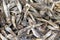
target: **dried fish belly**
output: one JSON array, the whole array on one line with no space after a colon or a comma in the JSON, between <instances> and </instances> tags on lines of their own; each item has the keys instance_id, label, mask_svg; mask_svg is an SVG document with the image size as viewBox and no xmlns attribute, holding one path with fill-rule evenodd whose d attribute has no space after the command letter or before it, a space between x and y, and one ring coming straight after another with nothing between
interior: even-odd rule
<instances>
[{"instance_id":1,"label":"dried fish belly","mask_svg":"<svg viewBox=\"0 0 60 40\"><path fill-rule=\"evenodd\" d=\"M0 0L0 40L60 40L60 0Z\"/></svg>"}]
</instances>

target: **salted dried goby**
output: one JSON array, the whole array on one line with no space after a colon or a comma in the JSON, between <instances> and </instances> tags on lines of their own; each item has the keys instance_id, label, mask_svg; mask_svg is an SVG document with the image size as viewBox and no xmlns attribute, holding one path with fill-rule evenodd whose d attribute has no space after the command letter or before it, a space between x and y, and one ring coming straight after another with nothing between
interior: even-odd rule
<instances>
[{"instance_id":1,"label":"salted dried goby","mask_svg":"<svg viewBox=\"0 0 60 40\"><path fill-rule=\"evenodd\" d=\"M3 40L7 40L9 39L5 38L0 32L0 38Z\"/></svg>"},{"instance_id":2,"label":"salted dried goby","mask_svg":"<svg viewBox=\"0 0 60 40\"><path fill-rule=\"evenodd\" d=\"M10 9L13 8L15 5L15 3L10 3L6 6Z\"/></svg>"},{"instance_id":3,"label":"salted dried goby","mask_svg":"<svg viewBox=\"0 0 60 40\"><path fill-rule=\"evenodd\" d=\"M49 25L50 26L46 26L50 29L53 30L60 30L58 29L57 29Z\"/></svg>"},{"instance_id":4,"label":"salted dried goby","mask_svg":"<svg viewBox=\"0 0 60 40\"><path fill-rule=\"evenodd\" d=\"M30 5L28 3L24 6L26 7L22 10L25 12L24 15L24 19L26 19L28 13L27 13L30 8Z\"/></svg>"},{"instance_id":5,"label":"salted dried goby","mask_svg":"<svg viewBox=\"0 0 60 40\"><path fill-rule=\"evenodd\" d=\"M16 0L15 2L18 8L20 13L22 12L22 6L20 2L18 1L20 0Z\"/></svg>"},{"instance_id":6,"label":"salted dried goby","mask_svg":"<svg viewBox=\"0 0 60 40\"><path fill-rule=\"evenodd\" d=\"M37 18L38 20L46 22L53 26L54 28L59 29L59 26L54 23L50 21L44 20L46 19L41 19Z\"/></svg>"},{"instance_id":7,"label":"salted dried goby","mask_svg":"<svg viewBox=\"0 0 60 40\"><path fill-rule=\"evenodd\" d=\"M21 15L16 15L16 23L20 24L18 23L21 22Z\"/></svg>"},{"instance_id":8,"label":"salted dried goby","mask_svg":"<svg viewBox=\"0 0 60 40\"><path fill-rule=\"evenodd\" d=\"M24 32L28 30L29 29L34 28L43 24L41 23L39 24L28 26L26 28L19 30L18 35L19 35Z\"/></svg>"},{"instance_id":9,"label":"salted dried goby","mask_svg":"<svg viewBox=\"0 0 60 40\"><path fill-rule=\"evenodd\" d=\"M19 11L10 11L16 15L14 16L16 20L16 24L19 24L21 21L21 14L20 16Z\"/></svg>"},{"instance_id":10,"label":"salted dried goby","mask_svg":"<svg viewBox=\"0 0 60 40\"><path fill-rule=\"evenodd\" d=\"M19 11L14 11L16 10L10 12L14 13L15 15L19 14Z\"/></svg>"},{"instance_id":11,"label":"salted dried goby","mask_svg":"<svg viewBox=\"0 0 60 40\"><path fill-rule=\"evenodd\" d=\"M11 8L12 10L13 11L18 11L19 14L21 12L19 12L17 7Z\"/></svg>"},{"instance_id":12,"label":"salted dried goby","mask_svg":"<svg viewBox=\"0 0 60 40\"><path fill-rule=\"evenodd\" d=\"M45 0L35 0L36 2L40 4L41 3Z\"/></svg>"},{"instance_id":13,"label":"salted dried goby","mask_svg":"<svg viewBox=\"0 0 60 40\"><path fill-rule=\"evenodd\" d=\"M7 37L7 38L11 40L14 36L12 34L8 34Z\"/></svg>"},{"instance_id":14,"label":"salted dried goby","mask_svg":"<svg viewBox=\"0 0 60 40\"><path fill-rule=\"evenodd\" d=\"M7 24L8 23L10 23L10 13L5 1L6 0L2 0L3 2L3 6L6 17Z\"/></svg>"},{"instance_id":15,"label":"salted dried goby","mask_svg":"<svg viewBox=\"0 0 60 40\"><path fill-rule=\"evenodd\" d=\"M31 18L28 18L28 21L30 26L36 24Z\"/></svg>"},{"instance_id":16,"label":"salted dried goby","mask_svg":"<svg viewBox=\"0 0 60 40\"><path fill-rule=\"evenodd\" d=\"M30 0L31 3L33 3L33 0Z\"/></svg>"},{"instance_id":17,"label":"salted dried goby","mask_svg":"<svg viewBox=\"0 0 60 40\"><path fill-rule=\"evenodd\" d=\"M28 4L26 4L23 10L24 14L24 18L22 22L22 23L25 27L27 24L27 19L26 21L27 17L28 13L27 13L30 8L30 5Z\"/></svg>"},{"instance_id":18,"label":"salted dried goby","mask_svg":"<svg viewBox=\"0 0 60 40\"><path fill-rule=\"evenodd\" d=\"M15 21L16 19L14 15L13 15L11 20L14 27L15 28L17 29Z\"/></svg>"},{"instance_id":19,"label":"salted dried goby","mask_svg":"<svg viewBox=\"0 0 60 40\"><path fill-rule=\"evenodd\" d=\"M32 31L34 36L38 38L40 38L40 34L33 28L31 28Z\"/></svg>"},{"instance_id":20,"label":"salted dried goby","mask_svg":"<svg viewBox=\"0 0 60 40\"><path fill-rule=\"evenodd\" d=\"M38 10L34 9L35 8L31 6L30 10L34 11L32 12L34 16L38 17L40 17L40 14L36 11ZM34 14L35 14L36 15L34 15Z\"/></svg>"},{"instance_id":21,"label":"salted dried goby","mask_svg":"<svg viewBox=\"0 0 60 40\"><path fill-rule=\"evenodd\" d=\"M16 35L8 25L5 25L5 30L10 33L14 36L16 36Z\"/></svg>"},{"instance_id":22,"label":"salted dried goby","mask_svg":"<svg viewBox=\"0 0 60 40\"><path fill-rule=\"evenodd\" d=\"M36 40L45 40L42 38L35 38L37 39L33 39Z\"/></svg>"},{"instance_id":23,"label":"salted dried goby","mask_svg":"<svg viewBox=\"0 0 60 40\"><path fill-rule=\"evenodd\" d=\"M46 33L43 37L45 39L51 35L52 33L51 29L50 31Z\"/></svg>"},{"instance_id":24,"label":"salted dried goby","mask_svg":"<svg viewBox=\"0 0 60 40\"><path fill-rule=\"evenodd\" d=\"M2 34L4 34L5 37L7 37L7 34L5 30L1 30Z\"/></svg>"},{"instance_id":25,"label":"salted dried goby","mask_svg":"<svg viewBox=\"0 0 60 40\"><path fill-rule=\"evenodd\" d=\"M54 39L57 35L57 33L53 33L53 35L52 35L47 39L50 40L56 40Z\"/></svg>"},{"instance_id":26,"label":"salted dried goby","mask_svg":"<svg viewBox=\"0 0 60 40\"><path fill-rule=\"evenodd\" d=\"M28 13L34 22L35 22L35 20L32 14L28 11Z\"/></svg>"}]
</instances>

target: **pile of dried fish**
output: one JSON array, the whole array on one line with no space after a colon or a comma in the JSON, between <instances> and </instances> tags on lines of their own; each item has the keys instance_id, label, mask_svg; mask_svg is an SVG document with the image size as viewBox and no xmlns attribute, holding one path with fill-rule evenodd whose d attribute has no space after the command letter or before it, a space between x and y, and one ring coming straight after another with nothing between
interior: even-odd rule
<instances>
[{"instance_id":1,"label":"pile of dried fish","mask_svg":"<svg viewBox=\"0 0 60 40\"><path fill-rule=\"evenodd\" d=\"M60 0L0 0L0 40L60 40Z\"/></svg>"}]
</instances>

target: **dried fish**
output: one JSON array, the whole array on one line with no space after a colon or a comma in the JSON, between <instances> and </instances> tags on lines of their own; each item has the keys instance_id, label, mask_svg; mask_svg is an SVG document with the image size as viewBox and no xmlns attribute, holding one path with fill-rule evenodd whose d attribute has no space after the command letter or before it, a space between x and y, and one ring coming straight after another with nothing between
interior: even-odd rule
<instances>
[{"instance_id":1,"label":"dried fish","mask_svg":"<svg viewBox=\"0 0 60 40\"><path fill-rule=\"evenodd\" d=\"M13 3L8 4L7 7L10 9L14 7L15 5L14 1Z\"/></svg>"},{"instance_id":2,"label":"dried fish","mask_svg":"<svg viewBox=\"0 0 60 40\"><path fill-rule=\"evenodd\" d=\"M18 35L19 35L24 32L28 30L29 29L31 29L31 27L34 28L43 24L41 22L40 24L32 25L20 30L19 29Z\"/></svg>"},{"instance_id":3,"label":"dried fish","mask_svg":"<svg viewBox=\"0 0 60 40\"><path fill-rule=\"evenodd\" d=\"M21 22L21 15L17 15L16 22L17 23Z\"/></svg>"},{"instance_id":4,"label":"dried fish","mask_svg":"<svg viewBox=\"0 0 60 40\"><path fill-rule=\"evenodd\" d=\"M15 37L10 40L20 40L16 37Z\"/></svg>"},{"instance_id":5,"label":"dried fish","mask_svg":"<svg viewBox=\"0 0 60 40\"><path fill-rule=\"evenodd\" d=\"M31 3L33 3L33 0L30 0Z\"/></svg>"},{"instance_id":6,"label":"dried fish","mask_svg":"<svg viewBox=\"0 0 60 40\"><path fill-rule=\"evenodd\" d=\"M9 39L5 38L0 32L0 38L3 40L7 40Z\"/></svg>"},{"instance_id":7,"label":"dried fish","mask_svg":"<svg viewBox=\"0 0 60 40\"><path fill-rule=\"evenodd\" d=\"M26 0L20 0L21 4L24 5L26 4Z\"/></svg>"},{"instance_id":8,"label":"dried fish","mask_svg":"<svg viewBox=\"0 0 60 40\"><path fill-rule=\"evenodd\" d=\"M28 18L28 21L30 26L35 24L37 23L32 22L34 21L30 19L32 18Z\"/></svg>"},{"instance_id":9,"label":"dried fish","mask_svg":"<svg viewBox=\"0 0 60 40\"><path fill-rule=\"evenodd\" d=\"M10 33L14 36L16 36L16 35L8 25L6 25L5 28L6 31Z\"/></svg>"},{"instance_id":10,"label":"dried fish","mask_svg":"<svg viewBox=\"0 0 60 40\"><path fill-rule=\"evenodd\" d=\"M0 40L59 40L60 38L60 0L0 0Z\"/></svg>"},{"instance_id":11,"label":"dried fish","mask_svg":"<svg viewBox=\"0 0 60 40\"><path fill-rule=\"evenodd\" d=\"M30 5L28 4L26 4L24 10L23 8L24 12L25 10L24 19L26 19L28 10L30 9Z\"/></svg>"},{"instance_id":12,"label":"dried fish","mask_svg":"<svg viewBox=\"0 0 60 40\"><path fill-rule=\"evenodd\" d=\"M14 1L17 3L18 4L16 4L18 8L20 13L22 12L22 6L20 2L19 1L19 0Z\"/></svg>"},{"instance_id":13,"label":"dried fish","mask_svg":"<svg viewBox=\"0 0 60 40\"><path fill-rule=\"evenodd\" d=\"M20 13L18 10L18 9L19 8L15 7L10 10L14 11L18 11Z\"/></svg>"},{"instance_id":14,"label":"dried fish","mask_svg":"<svg viewBox=\"0 0 60 40\"><path fill-rule=\"evenodd\" d=\"M46 33L43 37L45 39L51 35L52 33L51 29L50 31Z\"/></svg>"},{"instance_id":15,"label":"dried fish","mask_svg":"<svg viewBox=\"0 0 60 40\"><path fill-rule=\"evenodd\" d=\"M19 14L19 11L14 11L16 10L10 12L14 13L15 15Z\"/></svg>"},{"instance_id":16,"label":"dried fish","mask_svg":"<svg viewBox=\"0 0 60 40\"><path fill-rule=\"evenodd\" d=\"M12 34L8 34L7 37L8 39L12 39L14 36Z\"/></svg>"},{"instance_id":17,"label":"dried fish","mask_svg":"<svg viewBox=\"0 0 60 40\"><path fill-rule=\"evenodd\" d=\"M34 36L38 38L40 38L40 34L33 28L31 28L32 31Z\"/></svg>"},{"instance_id":18,"label":"dried fish","mask_svg":"<svg viewBox=\"0 0 60 40\"><path fill-rule=\"evenodd\" d=\"M35 22L35 20L33 16L29 11L28 13L34 22Z\"/></svg>"},{"instance_id":19,"label":"dried fish","mask_svg":"<svg viewBox=\"0 0 60 40\"><path fill-rule=\"evenodd\" d=\"M26 19L23 19L22 23L20 23L24 26L27 26L28 24Z\"/></svg>"},{"instance_id":20,"label":"dried fish","mask_svg":"<svg viewBox=\"0 0 60 40\"><path fill-rule=\"evenodd\" d=\"M40 4L41 2L42 4L43 0L35 0L36 2Z\"/></svg>"},{"instance_id":21,"label":"dried fish","mask_svg":"<svg viewBox=\"0 0 60 40\"><path fill-rule=\"evenodd\" d=\"M40 11L40 14L41 16L45 14L45 11Z\"/></svg>"},{"instance_id":22,"label":"dried fish","mask_svg":"<svg viewBox=\"0 0 60 40\"><path fill-rule=\"evenodd\" d=\"M1 30L2 34L4 34L5 37L7 37L7 33L3 30Z\"/></svg>"},{"instance_id":23,"label":"dried fish","mask_svg":"<svg viewBox=\"0 0 60 40\"><path fill-rule=\"evenodd\" d=\"M59 26L58 26L54 23L53 22L42 19L37 18L38 20L46 22L53 26L55 28L59 29Z\"/></svg>"},{"instance_id":24,"label":"dried fish","mask_svg":"<svg viewBox=\"0 0 60 40\"><path fill-rule=\"evenodd\" d=\"M43 39L39 38L41 39L37 38L36 40L45 40Z\"/></svg>"},{"instance_id":25,"label":"dried fish","mask_svg":"<svg viewBox=\"0 0 60 40\"><path fill-rule=\"evenodd\" d=\"M36 27L39 31L44 32L45 30L40 27L42 26L37 27L39 28Z\"/></svg>"},{"instance_id":26,"label":"dried fish","mask_svg":"<svg viewBox=\"0 0 60 40\"><path fill-rule=\"evenodd\" d=\"M28 4L26 4L24 10L23 8L24 14L24 18L22 24L25 26L28 24L26 20L27 18L28 13L26 12L30 9L30 5Z\"/></svg>"},{"instance_id":27,"label":"dried fish","mask_svg":"<svg viewBox=\"0 0 60 40\"><path fill-rule=\"evenodd\" d=\"M50 9L52 12L55 5L55 3L53 3L51 9Z\"/></svg>"},{"instance_id":28,"label":"dried fish","mask_svg":"<svg viewBox=\"0 0 60 40\"><path fill-rule=\"evenodd\" d=\"M54 34L47 39L50 40L56 40L54 38L56 37L57 33L52 33Z\"/></svg>"},{"instance_id":29,"label":"dried fish","mask_svg":"<svg viewBox=\"0 0 60 40\"><path fill-rule=\"evenodd\" d=\"M60 30L58 29L57 29L51 26L47 26L49 29L54 30Z\"/></svg>"},{"instance_id":30,"label":"dried fish","mask_svg":"<svg viewBox=\"0 0 60 40\"><path fill-rule=\"evenodd\" d=\"M30 10L32 10L37 18L39 15L40 16L38 12L36 11L38 10L33 9L35 8L31 6ZM37 16L37 15L38 15L38 16Z\"/></svg>"},{"instance_id":31,"label":"dried fish","mask_svg":"<svg viewBox=\"0 0 60 40\"><path fill-rule=\"evenodd\" d=\"M16 25L15 21L16 19L14 15L13 15L11 20L14 27L15 28L17 28Z\"/></svg>"},{"instance_id":32,"label":"dried fish","mask_svg":"<svg viewBox=\"0 0 60 40\"><path fill-rule=\"evenodd\" d=\"M5 0L3 0L3 6L6 17L7 22L10 23L10 13L8 8L5 2Z\"/></svg>"}]
</instances>

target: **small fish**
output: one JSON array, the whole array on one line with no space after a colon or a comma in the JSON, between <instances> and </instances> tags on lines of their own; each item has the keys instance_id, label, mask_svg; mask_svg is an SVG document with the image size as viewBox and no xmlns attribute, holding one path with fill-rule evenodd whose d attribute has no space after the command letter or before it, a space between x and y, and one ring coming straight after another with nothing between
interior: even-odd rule
<instances>
[{"instance_id":1,"label":"small fish","mask_svg":"<svg viewBox=\"0 0 60 40\"><path fill-rule=\"evenodd\" d=\"M40 24L32 25L26 27L26 28L19 30L18 35L19 35L24 32L28 30L29 29L34 28L43 24L41 22Z\"/></svg>"},{"instance_id":2,"label":"small fish","mask_svg":"<svg viewBox=\"0 0 60 40\"><path fill-rule=\"evenodd\" d=\"M40 4L41 3L45 0L35 0L36 2Z\"/></svg>"},{"instance_id":3,"label":"small fish","mask_svg":"<svg viewBox=\"0 0 60 40\"><path fill-rule=\"evenodd\" d=\"M41 39L37 38L36 40L45 40L43 39L39 38Z\"/></svg>"},{"instance_id":4,"label":"small fish","mask_svg":"<svg viewBox=\"0 0 60 40\"><path fill-rule=\"evenodd\" d=\"M27 3L24 8L23 10L24 12L24 19L26 19L28 14L29 13L27 13L30 8L30 5Z\"/></svg>"},{"instance_id":5,"label":"small fish","mask_svg":"<svg viewBox=\"0 0 60 40\"><path fill-rule=\"evenodd\" d=\"M17 7L15 7L10 10L14 11L19 13L21 12L19 12Z\"/></svg>"},{"instance_id":6,"label":"small fish","mask_svg":"<svg viewBox=\"0 0 60 40\"><path fill-rule=\"evenodd\" d=\"M51 26L47 26L49 29L54 30L60 30L58 29L57 29Z\"/></svg>"},{"instance_id":7,"label":"small fish","mask_svg":"<svg viewBox=\"0 0 60 40\"><path fill-rule=\"evenodd\" d=\"M7 33L3 30L1 30L2 34L4 34L5 37L7 37Z\"/></svg>"},{"instance_id":8,"label":"small fish","mask_svg":"<svg viewBox=\"0 0 60 40\"><path fill-rule=\"evenodd\" d=\"M7 40L9 39L5 38L0 32L0 38L3 40Z\"/></svg>"},{"instance_id":9,"label":"small fish","mask_svg":"<svg viewBox=\"0 0 60 40\"><path fill-rule=\"evenodd\" d=\"M59 29L59 26L56 24L50 21L48 21L44 19L37 18L37 20L43 21L48 23L54 27L54 28Z\"/></svg>"},{"instance_id":10,"label":"small fish","mask_svg":"<svg viewBox=\"0 0 60 40\"><path fill-rule=\"evenodd\" d=\"M36 17L40 17L40 15L35 8L30 5L31 8L29 9L34 12L31 13Z\"/></svg>"},{"instance_id":11,"label":"small fish","mask_svg":"<svg viewBox=\"0 0 60 40\"><path fill-rule=\"evenodd\" d=\"M60 12L60 1L56 2L54 7L55 11Z\"/></svg>"},{"instance_id":12,"label":"small fish","mask_svg":"<svg viewBox=\"0 0 60 40\"><path fill-rule=\"evenodd\" d=\"M26 20L27 20L27 17L28 13L27 13L30 8L30 5L28 4L26 4L23 10L24 12L24 18L22 24L25 26L28 24Z\"/></svg>"},{"instance_id":13,"label":"small fish","mask_svg":"<svg viewBox=\"0 0 60 40\"><path fill-rule=\"evenodd\" d=\"M21 15L16 15L16 23L19 24L17 23L21 22Z\"/></svg>"},{"instance_id":14,"label":"small fish","mask_svg":"<svg viewBox=\"0 0 60 40\"><path fill-rule=\"evenodd\" d=\"M52 12L55 5L55 3L53 3L51 8L50 9Z\"/></svg>"},{"instance_id":15,"label":"small fish","mask_svg":"<svg viewBox=\"0 0 60 40\"><path fill-rule=\"evenodd\" d=\"M45 30L41 28L41 26L37 27L36 27L39 31L44 32Z\"/></svg>"},{"instance_id":16,"label":"small fish","mask_svg":"<svg viewBox=\"0 0 60 40\"><path fill-rule=\"evenodd\" d=\"M28 21L30 26L35 24L31 18L28 18Z\"/></svg>"},{"instance_id":17,"label":"small fish","mask_svg":"<svg viewBox=\"0 0 60 40\"><path fill-rule=\"evenodd\" d=\"M5 30L10 33L14 36L16 36L16 35L8 25L5 25Z\"/></svg>"},{"instance_id":18,"label":"small fish","mask_svg":"<svg viewBox=\"0 0 60 40\"><path fill-rule=\"evenodd\" d=\"M19 11L14 11L16 10L10 12L14 13L15 15L19 14Z\"/></svg>"},{"instance_id":19,"label":"small fish","mask_svg":"<svg viewBox=\"0 0 60 40\"><path fill-rule=\"evenodd\" d=\"M20 0L16 0L15 2L18 8L20 13L22 12L22 6L20 2L18 1Z\"/></svg>"},{"instance_id":20,"label":"small fish","mask_svg":"<svg viewBox=\"0 0 60 40\"><path fill-rule=\"evenodd\" d=\"M51 35L52 33L51 29L50 31L46 33L43 37L45 39Z\"/></svg>"},{"instance_id":21,"label":"small fish","mask_svg":"<svg viewBox=\"0 0 60 40\"><path fill-rule=\"evenodd\" d=\"M15 5L14 1L13 3L9 3L7 6L9 9L13 8Z\"/></svg>"},{"instance_id":22,"label":"small fish","mask_svg":"<svg viewBox=\"0 0 60 40\"><path fill-rule=\"evenodd\" d=\"M57 35L57 33L53 33L53 35L52 35L47 39L50 40L55 40L55 38Z\"/></svg>"},{"instance_id":23,"label":"small fish","mask_svg":"<svg viewBox=\"0 0 60 40\"><path fill-rule=\"evenodd\" d=\"M30 14L32 13L28 11L28 13L34 22L35 22L35 20L32 14Z\"/></svg>"},{"instance_id":24,"label":"small fish","mask_svg":"<svg viewBox=\"0 0 60 40\"><path fill-rule=\"evenodd\" d=\"M11 38L11 40L19 40L19 38L18 37L15 37Z\"/></svg>"},{"instance_id":25,"label":"small fish","mask_svg":"<svg viewBox=\"0 0 60 40\"><path fill-rule=\"evenodd\" d=\"M27 34L29 34L31 30L30 28L27 32Z\"/></svg>"},{"instance_id":26,"label":"small fish","mask_svg":"<svg viewBox=\"0 0 60 40\"><path fill-rule=\"evenodd\" d=\"M6 17L7 23L10 23L10 14L9 9L6 4L5 1L6 0L2 0L3 2L3 6Z\"/></svg>"},{"instance_id":27,"label":"small fish","mask_svg":"<svg viewBox=\"0 0 60 40\"><path fill-rule=\"evenodd\" d=\"M11 20L14 27L15 28L17 29L15 21L16 20L14 15L13 15Z\"/></svg>"},{"instance_id":28,"label":"small fish","mask_svg":"<svg viewBox=\"0 0 60 40\"><path fill-rule=\"evenodd\" d=\"M21 24L24 26L27 26L28 24L27 19L24 18Z\"/></svg>"},{"instance_id":29,"label":"small fish","mask_svg":"<svg viewBox=\"0 0 60 40\"><path fill-rule=\"evenodd\" d=\"M40 12L40 16L41 14L43 16L45 13L45 11L41 10Z\"/></svg>"},{"instance_id":30,"label":"small fish","mask_svg":"<svg viewBox=\"0 0 60 40\"><path fill-rule=\"evenodd\" d=\"M38 38L40 38L40 34L33 28L31 28L32 31L34 36Z\"/></svg>"},{"instance_id":31,"label":"small fish","mask_svg":"<svg viewBox=\"0 0 60 40\"><path fill-rule=\"evenodd\" d=\"M12 34L8 34L7 37L7 38L11 40L14 36Z\"/></svg>"},{"instance_id":32,"label":"small fish","mask_svg":"<svg viewBox=\"0 0 60 40\"><path fill-rule=\"evenodd\" d=\"M31 3L33 3L33 0L30 0Z\"/></svg>"}]
</instances>

